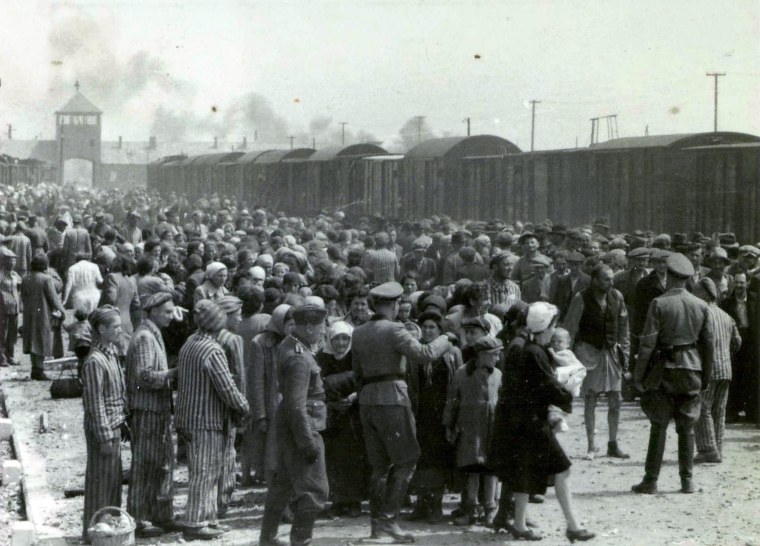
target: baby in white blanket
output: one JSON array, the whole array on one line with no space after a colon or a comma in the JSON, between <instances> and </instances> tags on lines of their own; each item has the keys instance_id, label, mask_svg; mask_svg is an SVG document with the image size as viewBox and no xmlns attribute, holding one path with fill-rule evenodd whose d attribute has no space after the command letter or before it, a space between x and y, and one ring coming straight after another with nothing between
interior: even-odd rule
<instances>
[{"instance_id":1,"label":"baby in white blanket","mask_svg":"<svg viewBox=\"0 0 760 546\"><path fill-rule=\"evenodd\" d=\"M562 386L575 397L579 396L582 383L587 373L586 369L569 348L570 344L570 337L568 331L563 328L556 328L550 343L549 352L553 357L557 379ZM566 413L558 407L551 405L548 412L548 421L555 432L566 432L569 428L565 418Z\"/></svg>"}]
</instances>

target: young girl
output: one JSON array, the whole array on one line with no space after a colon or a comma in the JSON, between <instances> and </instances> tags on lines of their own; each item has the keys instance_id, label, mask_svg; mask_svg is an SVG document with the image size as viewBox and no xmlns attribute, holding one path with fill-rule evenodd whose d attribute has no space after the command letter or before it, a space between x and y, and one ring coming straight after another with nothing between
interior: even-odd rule
<instances>
[{"instance_id":1,"label":"young girl","mask_svg":"<svg viewBox=\"0 0 760 546\"><path fill-rule=\"evenodd\" d=\"M496 477L487 466L487 457L494 430L494 418L501 381L501 372L496 366L499 360L502 345L499 340L488 336L478 339L471 347L474 357L457 370L451 383L443 420L449 441L456 444L456 462L458 469L467 474L467 490L464 515L455 522L460 525L476 524L476 512L480 482L480 474L484 475L484 494L485 524L491 525L496 512Z\"/></svg>"},{"instance_id":2,"label":"young girl","mask_svg":"<svg viewBox=\"0 0 760 546\"><path fill-rule=\"evenodd\" d=\"M556 328L550 342L548 351L553 357L553 361L558 382L575 397L580 396L580 387L587 373L586 369L570 349L570 334L565 328ZM548 409L548 421L555 432L566 432L569 428L565 419L566 413L556 406L550 405Z\"/></svg>"}]
</instances>

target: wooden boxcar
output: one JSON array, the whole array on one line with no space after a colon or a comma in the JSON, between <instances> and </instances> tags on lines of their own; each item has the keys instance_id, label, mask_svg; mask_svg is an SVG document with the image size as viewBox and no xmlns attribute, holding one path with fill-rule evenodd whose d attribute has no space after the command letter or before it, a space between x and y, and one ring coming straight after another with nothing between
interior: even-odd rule
<instances>
[{"instance_id":1,"label":"wooden boxcar","mask_svg":"<svg viewBox=\"0 0 760 546\"><path fill-rule=\"evenodd\" d=\"M305 199L302 180L305 175L305 168L304 163L315 151L310 148L300 148L291 150L269 150L256 157L247 169L245 181L246 189L244 193L251 196L247 202L254 206L263 206L274 209L289 211L303 208L299 203Z\"/></svg>"},{"instance_id":2,"label":"wooden boxcar","mask_svg":"<svg viewBox=\"0 0 760 546\"><path fill-rule=\"evenodd\" d=\"M404 216L404 205L399 192L403 155L366 156L360 160L357 175L350 185L349 192L350 206L343 208L345 212L358 216L379 215L388 218L398 218Z\"/></svg>"}]
</instances>

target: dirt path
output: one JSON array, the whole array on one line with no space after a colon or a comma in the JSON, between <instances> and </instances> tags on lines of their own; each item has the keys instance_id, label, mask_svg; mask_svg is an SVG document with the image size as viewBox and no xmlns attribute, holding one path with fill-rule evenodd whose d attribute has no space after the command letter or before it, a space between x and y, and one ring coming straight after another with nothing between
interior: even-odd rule
<instances>
[{"instance_id":1,"label":"dirt path","mask_svg":"<svg viewBox=\"0 0 760 546\"><path fill-rule=\"evenodd\" d=\"M676 461L676 436L671 426L660 484L660 495L639 497L630 493L630 486L641 480L648 435L648 424L636 403L624 404L619 444L633 456L630 460L599 458L593 462L582 460L585 448L581 406L577 402L569 421L570 431L561 435L561 440L573 460L573 483L577 512L584 526L597 533L594 545L760 545L760 430L748 424L728 425L726 433L724 463L716 465L700 465L695 468L696 495L684 495L677 492L680 486ZM54 501L51 506L44 507L47 524L58 528L76 544L81 531L82 496L64 499L63 490L83 486L85 459L81 399L53 401L49 395L49 382L32 382L25 379L29 373L28 359L24 358L22 368L3 368L0 372L15 426L23 429L23 436L46 461L46 476ZM233 530L213 543L228 545L251 545L257 543L264 498L264 490L239 489L233 498L240 503L231 509L225 521ZM435 526L405 524L406 528L415 531L419 545L501 544L509 542L506 534L495 535L487 529L479 527L464 529L448 524ZM356 520L344 519L318 522L315 545L345 545L368 535L369 521L367 515ZM566 544L564 521L552 489L543 505L530 505L528 515L538 523L545 537L541 544ZM181 465L176 476L178 494L174 505L179 516L184 511L187 478L185 466ZM606 443L606 409L598 410L597 423L599 445ZM150 541L137 541L142 544L178 544L182 542L178 533ZM39 414L47 411L51 430L39 433ZM451 509L457 500L451 495L446 506ZM125 446L125 466L129 465L129 448Z\"/></svg>"}]
</instances>

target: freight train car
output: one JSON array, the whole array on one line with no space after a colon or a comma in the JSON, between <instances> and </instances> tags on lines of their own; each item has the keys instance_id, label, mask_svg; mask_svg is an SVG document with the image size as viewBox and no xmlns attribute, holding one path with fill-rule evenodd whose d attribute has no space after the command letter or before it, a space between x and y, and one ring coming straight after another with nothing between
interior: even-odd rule
<instances>
[{"instance_id":1,"label":"freight train car","mask_svg":"<svg viewBox=\"0 0 760 546\"><path fill-rule=\"evenodd\" d=\"M399 192L403 155L381 155L377 156L366 156L360 160L356 178L351 185L349 196L351 204L344 208L344 212L357 216L366 216L377 215L394 219L404 217L405 203L401 200Z\"/></svg>"},{"instance_id":2,"label":"freight train car","mask_svg":"<svg viewBox=\"0 0 760 546\"><path fill-rule=\"evenodd\" d=\"M315 150L311 148L299 148L291 150L269 150L256 157L248 168L245 180L245 194L253 206L264 206L272 209L289 211L294 210L303 210L305 201L305 184L306 160L314 154Z\"/></svg>"}]
</instances>

